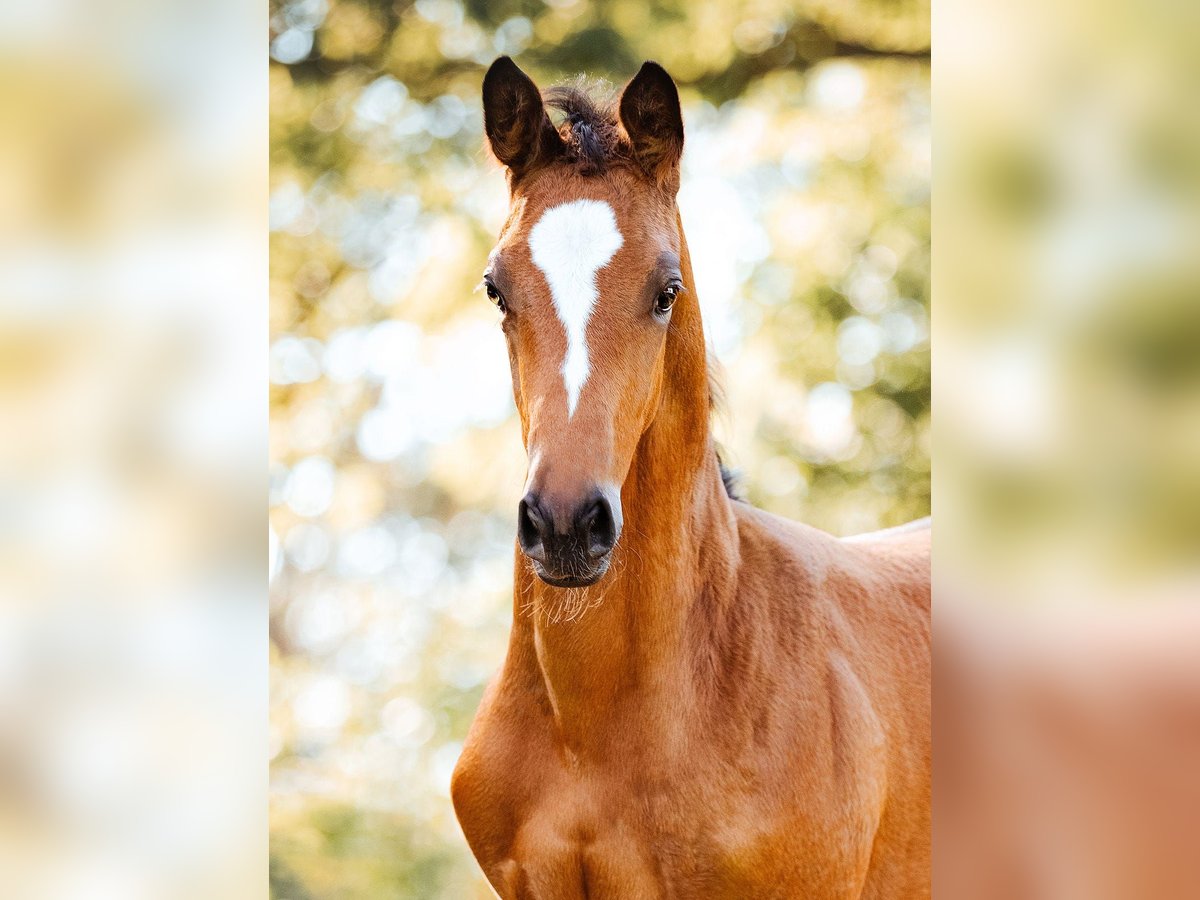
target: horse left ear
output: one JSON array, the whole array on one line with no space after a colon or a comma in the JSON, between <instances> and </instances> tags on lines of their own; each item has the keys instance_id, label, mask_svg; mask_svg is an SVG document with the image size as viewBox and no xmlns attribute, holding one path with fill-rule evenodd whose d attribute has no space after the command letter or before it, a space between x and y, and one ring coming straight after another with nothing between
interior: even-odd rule
<instances>
[{"instance_id":1,"label":"horse left ear","mask_svg":"<svg viewBox=\"0 0 1200 900\"><path fill-rule=\"evenodd\" d=\"M647 60L622 93L619 104L620 121L628 136L635 159L642 168L662 185L673 191L678 189L679 169L684 139L683 123L678 91L670 75L657 63Z\"/></svg>"},{"instance_id":2,"label":"horse left ear","mask_svg":"<svg viewBox=\"0 0 1200 900\"><path fill-rule=\"evenodd\" d=\"M489 68L483 81L482 92L485 134L493 153L518 179L528 172L554 159L562 148L562 141L547 115L541 95L535 83L507 56L500 56Z\"/></svg>"}]
</instances>

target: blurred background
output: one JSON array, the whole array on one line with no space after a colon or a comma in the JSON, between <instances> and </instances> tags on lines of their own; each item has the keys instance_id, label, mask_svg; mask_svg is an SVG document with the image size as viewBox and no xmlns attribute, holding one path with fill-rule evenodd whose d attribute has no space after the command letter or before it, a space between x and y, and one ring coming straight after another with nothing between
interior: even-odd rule
<instances>
[{"instance_id":1,"label":"blurred background","mask_svg":"<svg viewBox=\"0 0 1200 900\"><path fill-rule=\"evenodd\" d=\"M268 13L236 0L55 0L33 4L0 4L0 544L0 896L25 900L261 899L266 884L267 707L265 562L266 350L267 86L260 44Z\"/></svg>"},{"instance_id":2,"label":"blurred background","mask_svg":"<svg viewBox=\"0 0 1200 900\"><path fill-rule=\"evenodd\" d=\"M1200 10L1193 4L1153 3L1145 15L1116 0L1092 6L1065 0L1045 8L995 2L948 6L937 26L945 32L937 78L939 171L937 366L939 508L961 525L939 536L946 558L974 578L1019 592L1042 585L1026 602L1139 588L1147 580L1189 578L1200 558L1200 132L1200 119L1188 98L1199 80Z\"/></svg>"},{"instance_id":3,"label":"blurred background","mask_svg":"<svg viewBox=\"0 0 1200 900\"><path fill-rule=\"evenodd\" d=\"M498 315L476 286L508 209L504 174L484 151L479 93L484 70L499 54L510 54L544 87L582 73L622 86L648 57L661 62L679 82L687 138L680 205L711 346L722 366L727 403L716 428L752 502L843 535L895 524L929 513L929 257L930 135L928 4L856 2L514 2L299 0L271 6L271 381L272 891L277 898L461 898L491 896L461 836L448 797L449 777L483 687L502 661L510 623L514 521L526 469Z\"/></svg>"},{"instance_id":4,"label":"blurred background","mask_svg":"<svg viewBox=\"0 0 1200 900\"><path fill-rule=\"evenodd\" d=\"M935 521L935 895L986 899L1200 897L1200 765L1200 310L1200 52L1200 5L1171 2L981 0L939 5L935 20L935 138L939 164L935 204Z\"/></svg>"}]
</instances>

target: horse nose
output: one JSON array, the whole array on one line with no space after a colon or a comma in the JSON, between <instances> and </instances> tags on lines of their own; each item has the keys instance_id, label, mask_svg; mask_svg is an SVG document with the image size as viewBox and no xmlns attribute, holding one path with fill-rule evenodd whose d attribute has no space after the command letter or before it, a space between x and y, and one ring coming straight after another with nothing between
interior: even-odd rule
<instances>
[{"instance_id":1,"label":"horse nose","mask_svg":"<svg viewBox=\"0 0 1200 900\"><path fill-rule=\"evenodd\" d=\"M531 491L519 502L518 539L521 549L528 557L544 564L552 557L562 559L572 557L595 561L607 555L616 544L620 531L620 514L604 491L597 491L567 512Z\"/></svg>"}]
</instances>

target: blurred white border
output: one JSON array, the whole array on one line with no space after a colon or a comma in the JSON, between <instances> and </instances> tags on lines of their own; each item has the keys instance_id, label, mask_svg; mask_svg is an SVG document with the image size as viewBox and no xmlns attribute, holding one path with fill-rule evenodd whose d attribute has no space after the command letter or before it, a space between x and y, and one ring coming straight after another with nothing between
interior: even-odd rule
<instances>
[{"instance_id":1,"label":"blurred white border","mask_svg":"<svg viewBox=\"0 0 1200 900\"><path fill-rule=\"evenodd\" d=\"M0 445L0 896L28 898L231 898L264 896L267 883L267 543L263 530L267 418L267 73L262 43L267 30L267 4L134 2L8 4L0 13L0 104L8 111L0 142L0 410L5 436Z\"/></svg>"}]
</instances>

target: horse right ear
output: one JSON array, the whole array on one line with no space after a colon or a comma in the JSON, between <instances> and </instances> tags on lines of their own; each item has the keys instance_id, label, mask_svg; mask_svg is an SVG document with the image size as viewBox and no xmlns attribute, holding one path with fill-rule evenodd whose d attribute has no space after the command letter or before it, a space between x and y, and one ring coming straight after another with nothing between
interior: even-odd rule
<instances>
[{"instance_id":1,"label":"horse right ear","mask_svg":"<svg viewBox=\"0 0 1200 900\"><path fill-rule=\"evenodd\" d=\"M485 133L493 153L517 178L533 169L552 160L562 148L562 140L550 121L537 86L508 56L501 56L491 65L484 78L482 89Z\"/></svg>"},{"instance_id":2,"label":"horse right ear","mask_svg":"<svg viewBox=\"0 0 1200 900\"><path fill-rule=\"evenodd\" d=\"M670 185L672 192L678 189L679 169L684 140L683 122L678 91L670 75L654 61L647 61L623 91L619 103L619 118L629 138L635 159L646 173L657 179L661 185Z\"/></svg>"}]
</instances>

